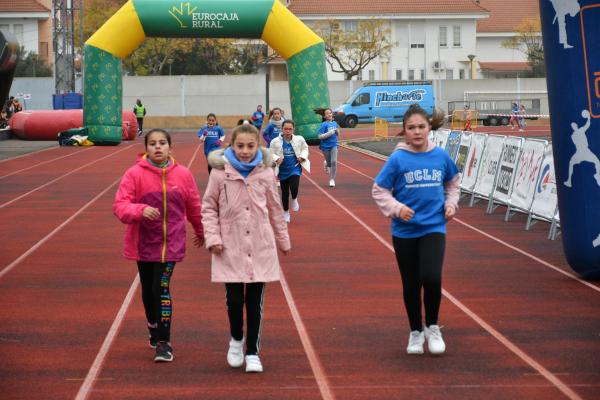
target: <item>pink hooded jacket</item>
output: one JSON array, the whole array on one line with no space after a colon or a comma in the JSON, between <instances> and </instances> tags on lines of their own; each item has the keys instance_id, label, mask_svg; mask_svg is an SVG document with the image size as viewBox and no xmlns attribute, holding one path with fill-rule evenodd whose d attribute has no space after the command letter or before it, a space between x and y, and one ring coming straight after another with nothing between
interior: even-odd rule
<instances>
[{"instance_id":1,"label":"pink hooded jacket","mask_svg":"<svg viewBox=\"0 0 600 400\"><path fill-rule=\"evenodd\" d=\"M400 218L400 212L405 205L401 202L397 201L390 190L383 188L376 184L374 184L372 190L372 196L381 211L386 217L393 218ZM460 193L460 174L458 174L452 179L444 184L445 200L445 209L451 207L457 210ZM407 143L399 143L394 150L402 149L413 152ZM434 142L429 141L427 151L433 150L436 146Z\"/></svg>"},{"instance_id":2,"label":"pink hooded jacket","mask_svg":"<svg viewBox=\"0 0 600 400\"><path fill-rule=\"evenodd\" d=\"M210 153L208 159L209 165L213 168L203 199L202 217L205 229L206 249L216 245L223 245L224 249L220 255L212 254L212 282L243 282L247 283L277 281L280 277L280 267L276 248L287 251L291 246L280 198L276 187L270 152L266 149L260 149L263 153L263 163L256 166L245 179L224 157L224 148Z\"/></svg>"},{"instance_id":3,"label":"pink hooded jacket","mask_svg":"<svg viewBox=\"0 0 600 400\"><path fill-rule=\"evenodd\" d=\"M124 243L124 257L133 260L157 262L180 261L184 259L186 244L186 216L192 225L197 236L203 238L204 234L201 216L201 207L200 198L194 178L187 168L178 164L172 158L170 166L162 169L149 164L147 155L143 154L138 157L136 164L127 170L120 183L113 205L113 212L121 222L127 225ZM147 206L156 207L160 212L160 218L155 220L144 219L142 213Z\"/></svg>"}]
</instances>

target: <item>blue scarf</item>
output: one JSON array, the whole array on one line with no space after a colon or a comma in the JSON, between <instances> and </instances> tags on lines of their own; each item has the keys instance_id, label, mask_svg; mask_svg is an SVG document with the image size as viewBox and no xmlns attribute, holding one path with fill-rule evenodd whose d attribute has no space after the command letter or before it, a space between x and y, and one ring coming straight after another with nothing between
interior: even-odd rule
<instances>
[{"instance_id":1,"label":"blue scarf","mask_svg":"<svg viewBox=\"0 0 600 400\"><path fill-rule=\"evenodd\" d=\"M226 158L235 169L245 178L249 175L249 174L256 166L262 162L263 158L262 151L258 150L254 159L250 162L246 163L238 160L232 148L228 147L225 151L224 154Z\"/></svg>"}]
</instances>

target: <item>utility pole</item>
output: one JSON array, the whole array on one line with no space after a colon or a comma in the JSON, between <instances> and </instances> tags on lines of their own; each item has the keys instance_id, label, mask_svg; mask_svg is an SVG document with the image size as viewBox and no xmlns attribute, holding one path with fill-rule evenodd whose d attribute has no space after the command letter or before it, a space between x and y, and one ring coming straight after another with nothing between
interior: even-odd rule
<instances>
[{"instance_id":1,"label":"utility pole","mask_svg":"<svg viewBox=\"0 0 600 400\"><path fill-rule=\"evenodd\" d=\"M74 45L74 15L73 0L53 0L53 43L55 55L54 69L55 83L55 93L58 94L75 91Z\"/></svg>"}]
</instances>

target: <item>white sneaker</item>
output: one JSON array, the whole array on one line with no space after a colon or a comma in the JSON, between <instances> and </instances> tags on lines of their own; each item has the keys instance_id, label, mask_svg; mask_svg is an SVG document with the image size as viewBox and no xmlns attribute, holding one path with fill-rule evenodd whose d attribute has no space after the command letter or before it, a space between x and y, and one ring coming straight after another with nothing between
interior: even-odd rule
<instances>
[{"instance_id":1,"label":"white sneaker","mask_svg":"<svg viewBox=\"0 0 600 400\"><path fill-rule=\"evenodd\" d=\"M329 183L329 187L333 187L331 188L335 187L335 183L334 179L330 179Z\"/></svg>"},{"instance_id":2,"label":"white sneaker","mask_svg":"<svg viewBox=\"0 0 600 400\"><path fill-rule=\"evenodd\" d=\"M291 219L291 217L289 211L284 211L284 218L285 222L290 223Z\"/></svg>"},{"instance_id":3,"label":"white sneaker","mask_svg":"<svg viewBox=\"0 0 600 400\"><path fill-rule=\"evenodd\" d=\"M410 332L409 338L409 342L406 350L408 354L424 354L423 346L425 341L424 333L420 331L416 330Z\"/></svg>"},{"instance_id":4,"label":"white sneaker","mask_svg":"<svg viewBox=\"0 0 600 400\"><path fill-rule=\"evenodd\" d=\"M440 355L444 353L446 348L444 340L443 340L441 331L439 325L430 325L429 327L425 327L424 331L425 337L428 343L428 348L430 353L434 355Z\"/></svg>"},{"instance_id":5,"label":"white sneaker","mask_svg":"<svg viewBox=\"0 0 600 400\"><path fill-rule=\"evenodd\" d=\"M251 373L256 373L263 372L263 368L262 364L258 355L247 355L245 358L246 363L246 367L245 371Z\"/></svg>"},{"instance_id":6,"label":"white sneaker","mask_svg":"<svg viewBox=\"0 0 600 400\"><path fill-rule=\"evenodd\" d=\"M292 210L296 212L299 211L300 207L297 198L296 199L292 199L291 204L291 206Z\"/></svg>"},{"instance_id":7,"label":"white sneaker","mask_svg":"<svg viewBox=\"0 0 600 400\"><path fill-rule=\"evenodd\" d=\"M235 339L231 338L229 345L229 349L227 355L227 361L230 366L234 368L238 368L242 366L244 361L244 355L243 351L244 345L244 338L240 341L236 341Z\"/></svg>"}]
</instances>

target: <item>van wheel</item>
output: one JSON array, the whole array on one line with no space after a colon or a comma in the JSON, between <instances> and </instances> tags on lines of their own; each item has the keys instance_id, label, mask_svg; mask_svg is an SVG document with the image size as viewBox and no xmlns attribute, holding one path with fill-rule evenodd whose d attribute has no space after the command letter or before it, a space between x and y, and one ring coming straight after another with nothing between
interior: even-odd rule
<instances>
[{"instance_id":1,"label":"van wheel","mask_svg":"<svg viewBox=\"0 0 600 400\"><path fill-rule=\"evenodd\" d=\"M489 120L488 119L484 119L483 121L483 125L485 126L489 126L490 124Z\"/></svg>"},{"instance_id":2,"label":"van wheel","mask_svg":"<svg viewBox=\"0 0 600 400\"><path fill-rule=\"evenodd\" d=\"M489 120L489 125L492 126L497 126L498 124L498 119L495 117L490 117Z\"/></svg>"},{"instance_id":3,"label":"van wheel","mask_svg":"<svg viewBox=\"0 0 600 400\"><path fill-rule=\"evenodd\" d=\"M358 123L357 118L356 116L347 116L345 120L345 124L348 128L352 128L356 127L357 123Z\"/></svg>"},{"instance_id":4,"label":"van wheel","mask_svg":"<svg viewBox=\"0 0 600 400\"><path fill-rule=\"evenodd\" d=\"M509 123L509 119L506 117L502 117L501 121L501 125L507 126Z\"/></svg>"}]
</instances>

